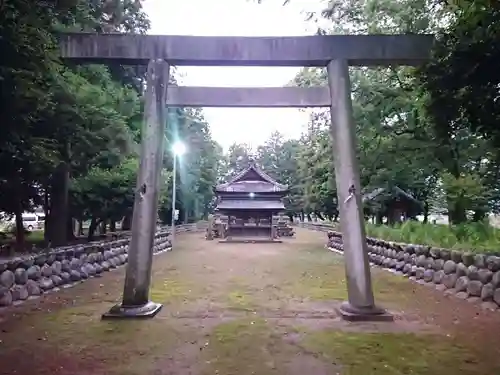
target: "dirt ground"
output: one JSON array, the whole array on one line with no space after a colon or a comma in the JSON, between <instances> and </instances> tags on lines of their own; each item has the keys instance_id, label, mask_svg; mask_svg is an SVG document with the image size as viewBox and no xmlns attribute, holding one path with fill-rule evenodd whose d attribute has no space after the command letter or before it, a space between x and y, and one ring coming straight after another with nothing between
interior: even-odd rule
<instances>
[{"instance_id":1,"label":"dirt ground","mask_svg":"<svg viewBox=\"0 0 500 375\"><path fill-rule=\"evenodd\" d=\"M395 323L352 324L340 320L334 309L346 297L343 258L323 248L325 234L298 228L297 238L278 244L227 244L204 240L201 233L180 235L176 250L155 257L151 300L165 304L162 310L154 319L138 321L102 321L99 316L121 298L124 268L75 286L0 312L0 374L53 375L169 375L180 374L259 375L346 374L350 375L407 374L428 375L446 373L475 374L500 373L500 312L483 311L475 305L380 270L372 271L377 302L395 314Z\"/></svg>"}]
</instances>

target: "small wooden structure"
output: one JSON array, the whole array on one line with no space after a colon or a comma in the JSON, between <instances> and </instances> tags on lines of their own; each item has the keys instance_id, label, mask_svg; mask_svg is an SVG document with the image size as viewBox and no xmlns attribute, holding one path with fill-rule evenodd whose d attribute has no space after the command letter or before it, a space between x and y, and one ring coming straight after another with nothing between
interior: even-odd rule
<instances>
[{"instance_id":1,"label":"small wooden structure","mask_svg":"<svg viewBox=\"0 0 500 375\"><path fill-rule=\"evenodd\" d=\"M278 234L277 230L278 222L278 214L285 210L282 199L288 192L288 187L277 182L258 167L252 162L247 168L239 173L227 183L216 186L215 191L218 198L216 212L223 217L227 215L227 221L223 219L225 226L226 241L242 241L249 242L276 241Z\"/></svg>"},{"instance_id":2,"label":"small wooden structure","mask_svg":"<svg viewBox=\"0 0 500 375\"><path fill-rule=\"evenodd\" d=\"M212 240L216 238L226 238L225 231L226 226L227 228L227 216L222 216L216 213L215 215L209 215L207 231L205 238L208 240Z\"/></svg>"},{"instance_id":3,"label":"small wooden structure","mask_svg":"<svg viewBox=\"0 0 500 375\"><path fill-rule=\"evenodd\" d=\"M411 194L396 186L388 188L378 188L366 194L364 194L362 200L365 206L364 209L365 213L369 215L374 215L377 224L382 224L385 216L387 219L387 224L393 225L402 221L403 220L416 217L419 214L423 212L423 204L412 196Z\"/></svg>"},{"instance_id":4,"label":"small wooden structure","mask_svg":"<svg viewBox=\"0 0 500 375\"><path fill-rule=\"evenodd\" d=\"M289 218L282 214L278 216L277 223L277 233L278 237L293 237L295 233L293 228L289 225Z\"/></svg>"}]
</instances>

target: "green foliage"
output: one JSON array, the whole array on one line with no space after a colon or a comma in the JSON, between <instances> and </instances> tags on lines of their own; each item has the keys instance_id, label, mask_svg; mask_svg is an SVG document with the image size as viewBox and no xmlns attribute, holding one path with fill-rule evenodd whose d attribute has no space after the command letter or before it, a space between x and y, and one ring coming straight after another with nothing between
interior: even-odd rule
<instances>
[{"instance_id":1,"label":"green foliage","mask_svg":"<svg viewBox=\"0 0 500 375\"><path fill-rule=\"evenodd\" d=\"M481 179L477 174L464 174L458 177L455 177L449 173L444 173L441 177L443 188L448 204L452 206L463 205L469 209L478 212L487 212L488 208L488 200L489 196L487 188Z\"/></svg>"},{"instance_id":2,"label":"green foliage","mask_svg":"<svg viewBox=\"0 0 500 375\"><path fill-rule=\"evenodd\" d=\"M187 152L178 158L177 179L177 197L176 208L180 210L180 218L184 221L191 221L205 217L213 210L214 197L213 188L218 181L223 163L222 149L212 138L209 127L201 110L195 108L171 109L166 131L167 144L165 165L171 170L173 161L171 150L173 144L180 139L186 146ZM171 219L171 203L169 199L168 204L163 204L160 215L163 221L169 223ZM171 197L171 187L169 183L168 197Z\"/></svg>"},{"instance_id":3,"label":"green foliage","mask_svg":"<svg viewBox=\"0 0 500 375\"><path fill-rule=\"evenodd\" d=\"M223 166L225 174L224 178L229 178L234 176L242 170L247 167L254 156L252 150L250 146L246 144L234 144L229 147L224 163L225 165Z\"/></svg>"},{"instance_id":4,"label":"green foliage","mask_svg":"<svg viewBox=\"0 0 500 375\"><path fill-rule=\"evenodd\" d=\"M99 1L69 0L48 6L46 2L19 1L0 3L0 119L3 131L0 143L0 211L20 217L22 212L43 204L47 215L48 229L46 235L54 244L63 243L69 234L62 230L72 218L90 219L93 223L131 217L144 103L141 96L145 78L144 70L129 67L96 65L80 66L64 64L58 57L56 31L146 33L150 23L137 0ZM481 222L489 212L500 212L500 133L497 126L500 111L497 98L500 76L495 68L500 52L497 41L500 30L499 9L486 0L448 3L438 0L334 0L322 14L309 14L311 20L331 20L331 28L317 30L321 34L356 33L436 33L439 37L430 63L419 69L400 67L371 69L354 67L351 71L353 107L358 143L356 154L359 161L363 192L398 187L422 202L424 217L433 212L448 212L452 223ZM291 187L286 202L289 215L314 213L337 219L338 207L329 114L324 111L312 113L307 132L298 140L286 140L277 132L254 151L246 145L233 145L225 157L212 135L200 109L171 109L165 132L166 141L160 210L160 217L168 222L171 215L172 142L183 140L190 151L179 159L177 203L183 221L189 221L205 216L214 208L213 187L223 175L231 175L244 168L252 158L273 177ZM302 70L291 84L302 86L327 85L324 69L307 68ZM458 241L474 244L489 241L489 229L470 231L457 225L452 232ZM390 204L373 205L367 212L388 215ZM21 230L17 236L21 243L24 235Z\"/></svg>"},{"instance_id":5,"label":"green foliage","mask_svg":"<svg viewBox=\"0 0 500 375\"><path fill-rule=\"evenodd\" d=\"M72 212L74 216L82 219L101 218L112 218L116 221L130 213L133 206L134 194L138 165L137 160L132 158L111 169L105 169L98 167L92 168L87 174L72 181L70 189L71 194Z\"/></svg>"},{"instance_id":6,"label":"green foliage","mask_svg":"<svg viewBox=\"0 0 500 375\"><path fill-rule=\"evenodd\" d=\"M53 245L62 244L74 234L63 230L71 218L90 219L94 225L100 221L130 219L133 202L143 115L142 89L145 77L144 69L116 66L90 65L78 66L65 64L58 59L56 32L67 31L145 33L150 24L142 9L141 0L92 1L72 0L50 5L46 2L21 1L2 2L0 12L0 119L3 129L0 145L0 211L20 217L21 213L43 205L47 215L45 236ZM211 138L208 126L199 110L186 109L177 111L184 120L178 129L174 124L165 131L169 142L178 138L185 139L192 151L185 167L190 177L180 176L181 190L178 206L186 212L185 218L204 215L208 212L213 197L211 187L217 178L219 147ZM160 204L164 211L170 206L168 187L172 168L170 152L166 152ZM21 230L17 236L20 247L24 239Z\"/></svg>"},{"instance_id":7,"label":"green foliage","mask_svg":"<svg viewBox=\"0 0 500 375\"><path fill-rule=\"evenodd\" d=\"M481 221L488 212L497 212L500 208L498 137L498 75L493 67L499 53L496 42L500 28L498 9L485 0L448 3L438 0L380 0L346 1L336 0L328 2L328 8L320 14L308 14L309 19L325 25L325 20L331 20L331 26L318 30L318 34L415 33L436 33L439 37L430 63L419 69L404 67L378 68L351 68L352 99L358 144L356 149L360 167L360 177L363 193L368 193L380 188L391 189L397 186L422 203L422 212L425 218L433 212L448 213L452 223L459 224L468 220ZM300 138L292 188L300 193L294 211L322 213L330 217L337 217L336 187L329 127L330 117L328 111L316 111L311 115L308 131ZM300 86L328 85L325 69L304 68L291 83ZM389 214L390 205L366 202L367 213Z\"/></svg>"}]
</instances>

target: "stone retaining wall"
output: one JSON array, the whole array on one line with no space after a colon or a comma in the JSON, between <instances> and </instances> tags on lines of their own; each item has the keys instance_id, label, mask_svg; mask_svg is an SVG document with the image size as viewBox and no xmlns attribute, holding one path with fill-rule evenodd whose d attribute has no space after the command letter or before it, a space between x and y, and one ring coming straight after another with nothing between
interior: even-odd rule
<instances>
[{"instance_id":1,"label":"stone retaining wall","mask_svg":"<svg viewBox=\"0 0 500 375\"><path fill-rule=\"evenodd\" d=\"M481 302L482 307L494 310L498 309L500 305L500 257L496 255L483 254L418 245L399 243L367 237L369 259L372 264L386 268L404 275L420 283L435 285L436 289L454 294L458 297L473 302ZM327 246L343 253L343 246L341 233L333 230L327 225L317 225L309 223L300 223L299 226L320 231L327 232L328 239Z\"/></svg>"},{"instance_id":2,"label":"stone retaining wall","mask_svg":"<svg viewBox=\"0 0 500 375\"><path fill-rule=\"evenodd\" d=\"M29 298L35 298L46 292L58 290L58 287L66 287L113 269L126 263L128 258L129 237L116 240L110 240L70 246L47 250L42 253L12 259L0 262L0 308L21 303ZM170 229L166 227L159 230L155 235L153 252L158 253L169 250L172 246L169 239ZM199 223L176 226L176 232L186 232L206 230L206 223Z\"/></svg>"}]
</instances>

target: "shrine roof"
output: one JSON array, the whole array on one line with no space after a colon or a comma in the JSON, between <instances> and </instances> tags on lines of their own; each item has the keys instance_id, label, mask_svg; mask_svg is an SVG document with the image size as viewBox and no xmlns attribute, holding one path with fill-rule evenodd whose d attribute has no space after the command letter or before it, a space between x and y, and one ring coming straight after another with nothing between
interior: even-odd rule
<instances>
[{"instance_id":1,"label":"shrine roof","mask_svg":"<svg viewBox=\"0 0 500 375\"><path fill-rule=\"evenodd\" d=\"M288 186L278 183L271 177L253 163L249 164L251 165L239 173L229 181L226 183L216 186L216 191L221 192L288 192Z\"/></svg>"},{"instance_id":2,"label":"shrine roof","mask_svg":"<svg viewBox=\"0 0 500 375\"><path fill-rule=\"evenodd\" d=\"M283 202L279 201L274 201L252 200L222 200L217 206L217 210L284 210L285 208Z\"/></svg>"}]
</instances>

